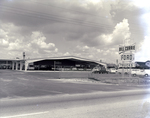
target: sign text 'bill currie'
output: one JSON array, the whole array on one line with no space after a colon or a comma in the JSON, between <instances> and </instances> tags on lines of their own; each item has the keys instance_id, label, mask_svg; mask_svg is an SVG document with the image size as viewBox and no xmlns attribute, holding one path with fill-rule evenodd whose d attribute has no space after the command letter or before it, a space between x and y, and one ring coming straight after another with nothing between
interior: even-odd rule
<instances>
[{"instance_id":1,"label":"sign text 'bill currie'","mask_svg":"<svg viewBox=\"0 0 150 118\"><path fill-rule=\"evenodd\" d=\"M119 47L119 52L122 51L126 51L135 50L135 45L131 46L129 46Z\"/></svg>"}]
</instances>

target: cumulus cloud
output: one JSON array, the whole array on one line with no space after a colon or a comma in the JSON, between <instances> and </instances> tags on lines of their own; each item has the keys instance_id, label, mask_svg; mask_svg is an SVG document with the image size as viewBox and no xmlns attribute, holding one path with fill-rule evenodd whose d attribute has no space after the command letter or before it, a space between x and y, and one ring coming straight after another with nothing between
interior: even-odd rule
<instances>
[{"instance_id":1,"label":"cumulus cloud","mask_svg":"<svg viewBox=\"0 0 150 118\"><path fill-rule=\"evenodd\" d=\"M55 50L55 44L53 43L46 43L45 40L46 42L46 37L40 32L36 31L38 32L32 32L31 39L31 45L37 45L35 46L42 49L51 50Z\"/></svg>"},{"instance_id":2,"label":"cumulus cloud","mask_svg":"<svg viewBox=\"0 0 150 118\"><path fill-rule=\"evenodd\" d=\"M39 31L32 32L31 36L23 36L17 33L20 31L18 27L11 23L5 24L5 23L0 25L2 26L1 28L3 29L0 29L0 49L8 52L9 53L3 52L6 57L12 57L12 53L15 58L16 56L21 58L22 54L22 52L26 52L28 55L29 56L33 58L34 57L36 57L44 55L48 55L54 52L57 52L58 50L55 45L54 43L46 42L46 38L43 34L42 32L37 32ZM9 29L6 28L10 26L10 29L8 28Z\"/></svg>"},{"instance_id":3,"label":"cumulus cloud","mask_svg":"<svg viewBox=\"0 0 150 118\"><path fill-rule=\"evenodd\" d=\"M146 61L150 59L150 52L149 54L150 50L149 46L150 42L150 37L145 37L145 38L140 48L136 53L135 58L136 61Z\"/></svg>"},{"instance_id":4,"label":"cumulus cloud","mask_svg":"<svg viewBox=\"0 0 150 118\"><path fill-rule=\"evenodd\" d=\"M6 38L8 33L1 29L0 30L0 36L1 40L2 38Z\"/></svg>"},{"instance_id":5,"label":"cumulus cloud","mask_svg":"<svg viewBox=\"0 0 150 118\"><path fill-rule=\"evenodd\" d=\"M103 43L105 45L110 45L115 44L116 45L124 43L124 40L129 40L131 34L129 28L128 20L126 19L124 19L124 20L116 25L114 31L113 30L112 34L106 34L108 35L104 34L100 35L97 40L99 40L101 44Z\"/></svg>"},{"instance_id":6,"label":"cumulus cloud","mask_svg":"<svg viewBox=\"0 0 150 118\"><path fill-rule=\"evenodd\" d=\"M120 46L119 45L124 43L124 42L128 45L133 43L133 40L132 42L130 35L131 37L131 34L128 21L127 19L123 19L122 22L116 24L116 26L114 26L114 30L111 33L107 34L101 34L96 37L88 42L83 42L87 45L91 47L93 47L93 43L95 47L102 49L108 49L115 48L117 51L116 47L119 48L116 46ZM87 44L89 43L90 41L92 45Z\"/></svg>"},{"instance_id":7,"label":"cumulus cloud","mask_svg":"<svg viewBox=\"0 0 150 118\"><path fill-rule=\"evenodd\" d=\"M0 46L3 47L7 47L8 45L8 41L4 39L3 38L0 42Z\"/></svg>"},{"instance_id":8,"label":"cumulus cloud","mask_svg":"<svg viewBox=\"0 0 150 118\"><path fill-rule=\"evenodd\" d=\"M65 55L63 56L71 56L69 52L67 52L63 54Z\"/></svg>"},{"instance_id":9,"label":"cumulus cloud","mask_svg":"<svg viewBox=\"0 0 150 118\"><path fill-rule=\"evenodd\" d=\"M77 45L73 52L74 55L79 56L84 58L88 58L99 61L102 60L104 62L111 62L111 63L115 62L118 57L118 52L117 48L113 48L109 47L111 48L102 49L95 47L90 47L86 45L85 46L81 46ZM111 56L111 59L106 57Z\"/></svg>"},{"instance_id":10,"label":"cumulus cloud","mask_svg":"<svg viewBox=\"0 0 150 118\"><path fill-rule=\"evenodd\" d=\"M8 35L6 34L9 34L5 31L1 29L0 30L0 40L1 38L0 42L0 46L2 47L5 46L3 47L8 46Z\"/></svg>"},{"instance_id":11,"label":"cumulus cloud","mask_svg":"<svg viewBox=\"0 0 150 118\"><path fill-rule=\"evenodd\" d=\"M13 42L9 42L8 50L11 51L16 51L14 50L18 51L22 51L25 47L22 45L22 41L18 39L17 39Z\"/></svg>"},{"instance_id":12,"label":"cumulus cloud","mask_svg":"<svg viewBox=\"0 0 150 118\"><path fill-rule=\"evenodd\" d=\"M144 20L146 25L148 26L144 28L146 29L144 30L146 30L144 39L141 43L137 45L139 48L137 48L135 56L135 60L138 61L145 61L150 60L150 52L149 54L150 50L149 46L150 42L150 22L149 24L150 17L150 13L145 13L142 18L144 19L142 20ZM144 3L143 5L140 6L143 7Z\"/></svg>"},{"instance_id":13,"label":"cumulus cloud","mask_svg":"<svg viewBox=\"0 0 150 118\"><path fill-rule=\"evenodd\" d=\"M29 49L28 48L28 52L29 52L33 51L36 55L41 57L42 56L48 56L52 54L53 53L59 52L58 51L58 50L55 45L54 43L46 42L47 40L43 33L41 32L36 31L32 32L32 33L30 37L31 39L27 42L26 46L27 45Z\"/></svg>"}]
</instances>

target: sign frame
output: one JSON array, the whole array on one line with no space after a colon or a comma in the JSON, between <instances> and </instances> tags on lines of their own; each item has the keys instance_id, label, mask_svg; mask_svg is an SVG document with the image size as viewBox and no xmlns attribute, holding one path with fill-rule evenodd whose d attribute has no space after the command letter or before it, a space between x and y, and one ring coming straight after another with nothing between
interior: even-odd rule
<instances>
[{"instance_id":1,"label":"sign frame","mask_svg":"<svg viewBox=\"0 0 150 118\"><path fill-rule=\"evenodd\" d=\"M131 45L125 45L125 41L121 47L119 44L119 55L121 56L121 60L119 60L123 63L121 64L124 65L124 62L129 62L131 64L134 59L134 53L132 53L136 51L136 47L135 49L136 45L135 47L136 43L135 43ZM124 67L122 67L122 76L124 79ZM130 72L129 77L131 77L131 65L130 68ZM124 58L125 55L129 55L125 57ZM123 54L123 58L122 56Z\"/></svg>"}]
</instances>

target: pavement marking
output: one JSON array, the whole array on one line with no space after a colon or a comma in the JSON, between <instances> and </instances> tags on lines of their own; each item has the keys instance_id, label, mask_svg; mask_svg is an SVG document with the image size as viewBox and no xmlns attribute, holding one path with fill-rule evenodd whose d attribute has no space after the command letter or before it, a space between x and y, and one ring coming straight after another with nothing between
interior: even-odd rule
<instances>
[{"instance_id":1,"label":"pavement marking","mask_svg":"<svg viewBox=\"0 0 150 118\"><path fill-rule=\"evenodd\" d=\"M60 93L60 94L64 92L56 91L50 91L56 93Z\"/></svg>"},{"instance_id":2,"label":"pavement marking","mask_svg":"<svg viewBox=\"0 0 150 118\"><path fill-rule=\"evenodd\" d=\"M17 77L19 80L26 80L28 79Z\"/></svg>"},{"instance_id":3,"label":"pavement marking","mask_svg":"<svg viewBox=\"0 0 150 118\"><path fill-rule=\"evenodd\" d=\"M35 113L23 114L11 116L7 116L1 117L0 118L13 118L22 117L35 115L44 114L49 113L49 111L44 111L46 112L39 112Z\"/></svg>"},{"instance_id":4,"label":"pavement marking","mask_svg":"<svg viewBox=\"0 0 150 118\"><path fill-rule=\"evenodd\" d=\"M51 92L56 93L64 93L60 91L53 91L45 89L36 89L34 90L38 90L51 93Z\"/></svg>"},{"instance_id":5,"label":"pavement marking","mask_svg":"<svg viewBox=\"0 0 150 118\"><path fill-rule=\"evenodd\" d=\"M8 82L12 81L13 80L7 79L0 78L1 81Z\"/></svg>"}]
</instances>

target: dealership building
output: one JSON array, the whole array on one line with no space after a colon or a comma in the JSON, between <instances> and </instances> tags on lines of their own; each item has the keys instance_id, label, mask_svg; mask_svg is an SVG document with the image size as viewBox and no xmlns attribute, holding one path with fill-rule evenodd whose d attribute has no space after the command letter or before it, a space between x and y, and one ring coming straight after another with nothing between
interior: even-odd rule
<instances>
[{"instance_id":1,"label":"dealership building","mask_svg":"<svg viewBox=\"0 0 150 118\"><path fill-rule=\"evenodd\" d=\"M103 62L97 61L92 60L79 57L71 56L63 56L61 57L56 57L42 58L24 59L0 59L0 69L5 69L25 71L37 70L52 71L91 71L94 67L98 66L102 68L116 68L116 65L114 64L108 64ZM147 62L134 62L134 67L136 66L137 68L146 69L150 69L150 61L145 61Z\"/></svg>"},{"instance_id":2,"label":"dealership building","mask_svg":"<svg viewBox=\"0 0 150 118\"><path fill-rule=\"evenodd\" d=\"M100 65L98 66L107 68L107 64L106 63L92 60L78 57L72 56L65 56L61 57L55 57L43 58L25 59L16 59L10 60L12 59L0 59L0 69L4 69L21 70L28 71L33 70L37 70L54 71L91 71L95 66Z\"/></svg>"}]
</instances>

